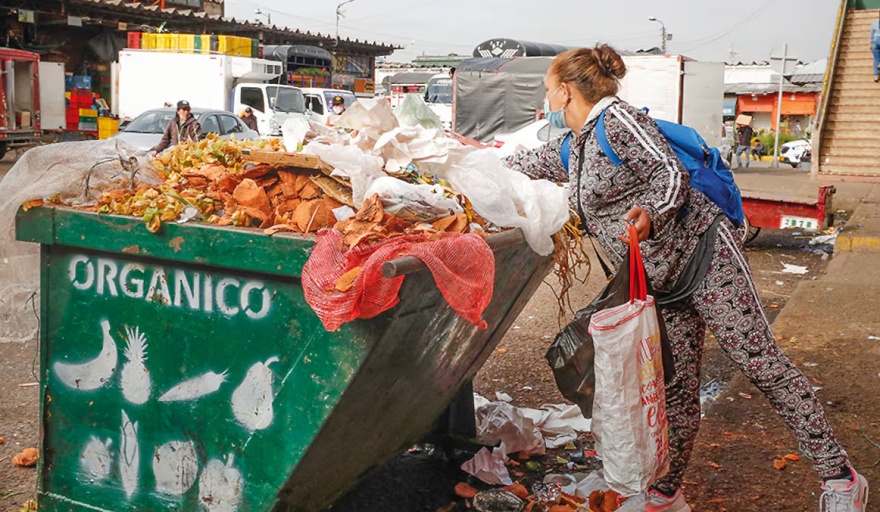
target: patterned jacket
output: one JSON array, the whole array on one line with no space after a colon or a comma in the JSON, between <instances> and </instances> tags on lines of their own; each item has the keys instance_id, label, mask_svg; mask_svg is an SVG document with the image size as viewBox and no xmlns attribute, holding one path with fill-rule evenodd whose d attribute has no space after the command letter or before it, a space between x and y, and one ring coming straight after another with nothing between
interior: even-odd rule
<instances>
[{"instance_id":1,"label":"patterned jacket","mask_svg":"<svg viewBox=\"0 0 880 512\"><path fill-rule=\"evenodd\" d=\"M623 218L632 207L639 206L647 210L652 222L651 236L641 244L647 274L656 290L668 290L675 283L696 247L699 238L722 211L700 192L690 188L688 175L652 119L644 112L615 97L609 97L602 100L595 106L583 128L571 144L570 175L566 171L560 158L562 138L551 141L537 149L520 152L505 160L508 166L535 179L546 179L558 182L571 182L570 202L575 211L579 201L585 217L584 221L614 265L619 266L627 252L626 245L617 238L627 230ZM607 108L604 119L607 137L614 151L624 162L617 168L604 154L598 144L594 130L599 114ZM583 147L584 165L580 164L580 155Z\"/></svg>"}]
</instances>

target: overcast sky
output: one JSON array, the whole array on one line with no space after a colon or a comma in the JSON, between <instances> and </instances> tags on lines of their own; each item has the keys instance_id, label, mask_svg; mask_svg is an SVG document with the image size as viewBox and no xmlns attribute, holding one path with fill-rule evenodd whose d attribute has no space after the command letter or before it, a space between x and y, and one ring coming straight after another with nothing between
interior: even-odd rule
<instances>
[{"instance_id":1,"label":"overcast sky","mask_svg":"<svg viewBox=\"0 0 880 512\"><path fill-rule=\"evenodd\" d=\"M766 60L774 47L786 42L797 57L806 62L827 57L839 1L832 0L473 0L353 0L343 6L344 16L339 23L339 36L396 44L406 48L391 55L390 61L406 62L421 54L443 55L451 53L470 55L480 42L499 37L572 46L590 46L601 40L621 49L633 50L660 46L660 24L648 20L652 15L662 21L673 36L667 51L689 56L702 61L730 61L732 50L737 60L748 62ZM256 8L270 14L273 24L331 35L336 34L336 6L343 0L226 0L226 16L256 20Z\"/></svg>"}]
</instances>

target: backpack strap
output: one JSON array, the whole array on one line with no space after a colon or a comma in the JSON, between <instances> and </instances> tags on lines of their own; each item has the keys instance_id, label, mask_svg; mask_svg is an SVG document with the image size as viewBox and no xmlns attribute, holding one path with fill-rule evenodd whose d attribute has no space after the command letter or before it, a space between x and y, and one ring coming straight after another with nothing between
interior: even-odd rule
<instances>
[{"instance_id":1,"label":"backpack strap","mask_svg":"<svg viewBox=\"0 0 880 512\"><path fill-rule=\"evenodd\" d=\"M561 151L560 155L562 164L568 174L569 172L570 159L571 151L571 139L572 133L570 130L564 137L561 147Z\"/></svg>"},{"instance_id":2,"label":"backpack strap","mask_svg":"<svg viewBox=\"0 0 880 512\"><path fill-rule=\"evenodd\" d=\"M597 141L604 155L610 160L612 164L618 167L622 165L623 161L614 151L607 137L604 120L607 108L600 113L600 114L595 127Z\"/></svg>"}]
</instances>

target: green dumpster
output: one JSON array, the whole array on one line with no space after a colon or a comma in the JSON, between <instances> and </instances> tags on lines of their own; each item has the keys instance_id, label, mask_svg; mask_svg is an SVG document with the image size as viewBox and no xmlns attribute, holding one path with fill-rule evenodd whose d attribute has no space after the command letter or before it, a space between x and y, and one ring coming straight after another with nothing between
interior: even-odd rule
<instances>
[{"instance_id":1,"label":"green dumpster","mask_svg":"<svg viewBox=\"0 0 880 512\"><path fill-rule=\"evenodd\" d=\"M386 265L388 273L410 273L400 293L401 304L377 318L349 323L337 332L326 332L303 298L299 275L313 245L312 239L196 224L167 224L154 235L138 219L43 206L17 215L17 239L41 244L41 459L39 469L39 510L205 510L210 511L321 510L352 485L363 471L402 452L425 434L461 388L480 368L552 266L551 258L538 256L526 246L518 230L489 237L496 257L495 294L484 316L490 327L483 332L457 316L442 298L430 274L415 261L402 260Z\"/></svg>"}]
</instances>

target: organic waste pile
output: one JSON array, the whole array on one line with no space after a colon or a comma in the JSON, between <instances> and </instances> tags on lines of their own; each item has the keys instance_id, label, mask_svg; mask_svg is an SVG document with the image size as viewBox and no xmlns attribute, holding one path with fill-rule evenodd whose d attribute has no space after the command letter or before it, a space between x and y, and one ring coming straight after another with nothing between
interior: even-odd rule
<instances>
[{"instance_id":1,"label":"organic waste pile","mask_svg":"<svg viewBox=\"0 0 880 512\"><path fill-rule=\"evenodd\" d=\"M359 211L355 212L351 183L315 158L303 159L293 155L284 163L266 163L258 160L285 161L281 140L242 141L222 139L210 133L204 140L176 145L153 162L164 180L160 185L120 181L119 186L102 194L91 211L141 217L151 232L157 232L163 223L199 220L220 226L255 227L264 229L265 233L289 232L307 234L334 226L343 233L345 247L352 247L364 241L373 242L405 234L454 232L458 233L498 231L473 211L465 197L452 191L440 181L414 172L394 178L414 184L433 187L449 200L448 214L432 220L411 207L409 211L397 210L401 215L386 213L376 193L363 202Z\"/></svg>"},{"instance_id":2,"label":"organic waste pile","mask_svg":"<svg viewBox=\"0 0 880 512\"><path fill-rule=\"evenodd\" d=\"M147 162L119 157L122 170L89 193L90 172L86 174L85 196L97 199L73 204L62 199L49 201L104 214L126 215L141 218L150 232L157 233L165 223L202 222L215 225L262 229L267 236L282 232L316 237L318 241L302 277L308 300L329 331L354 318L367 318L396 304L396 292L402 277L382 291L389 296L363 297L381 281L381 262L373 256L396 258L411 256L421 259L433 273L442 293L459 314L485 329L486 322L479 317L493 295L494 255L484 240L491 234L519 227L528 245L540 255L554 254L560 286L559 302L561 315L573 277L572 267L589 265L580 244L581 233L566 206L567 189L543 180L533 180L507 168L490 150L476 150L448 137L425 104L414 96L400 110L392 112L386 102L358 102L339 118L335 129L296 119L285 121L282 138L247 141L220 138L211 134L201 141L180 143ZM327 227L341 239L319 236ZM316 255L326 261L315 263Z\"/></svg>"}]
</instances>

